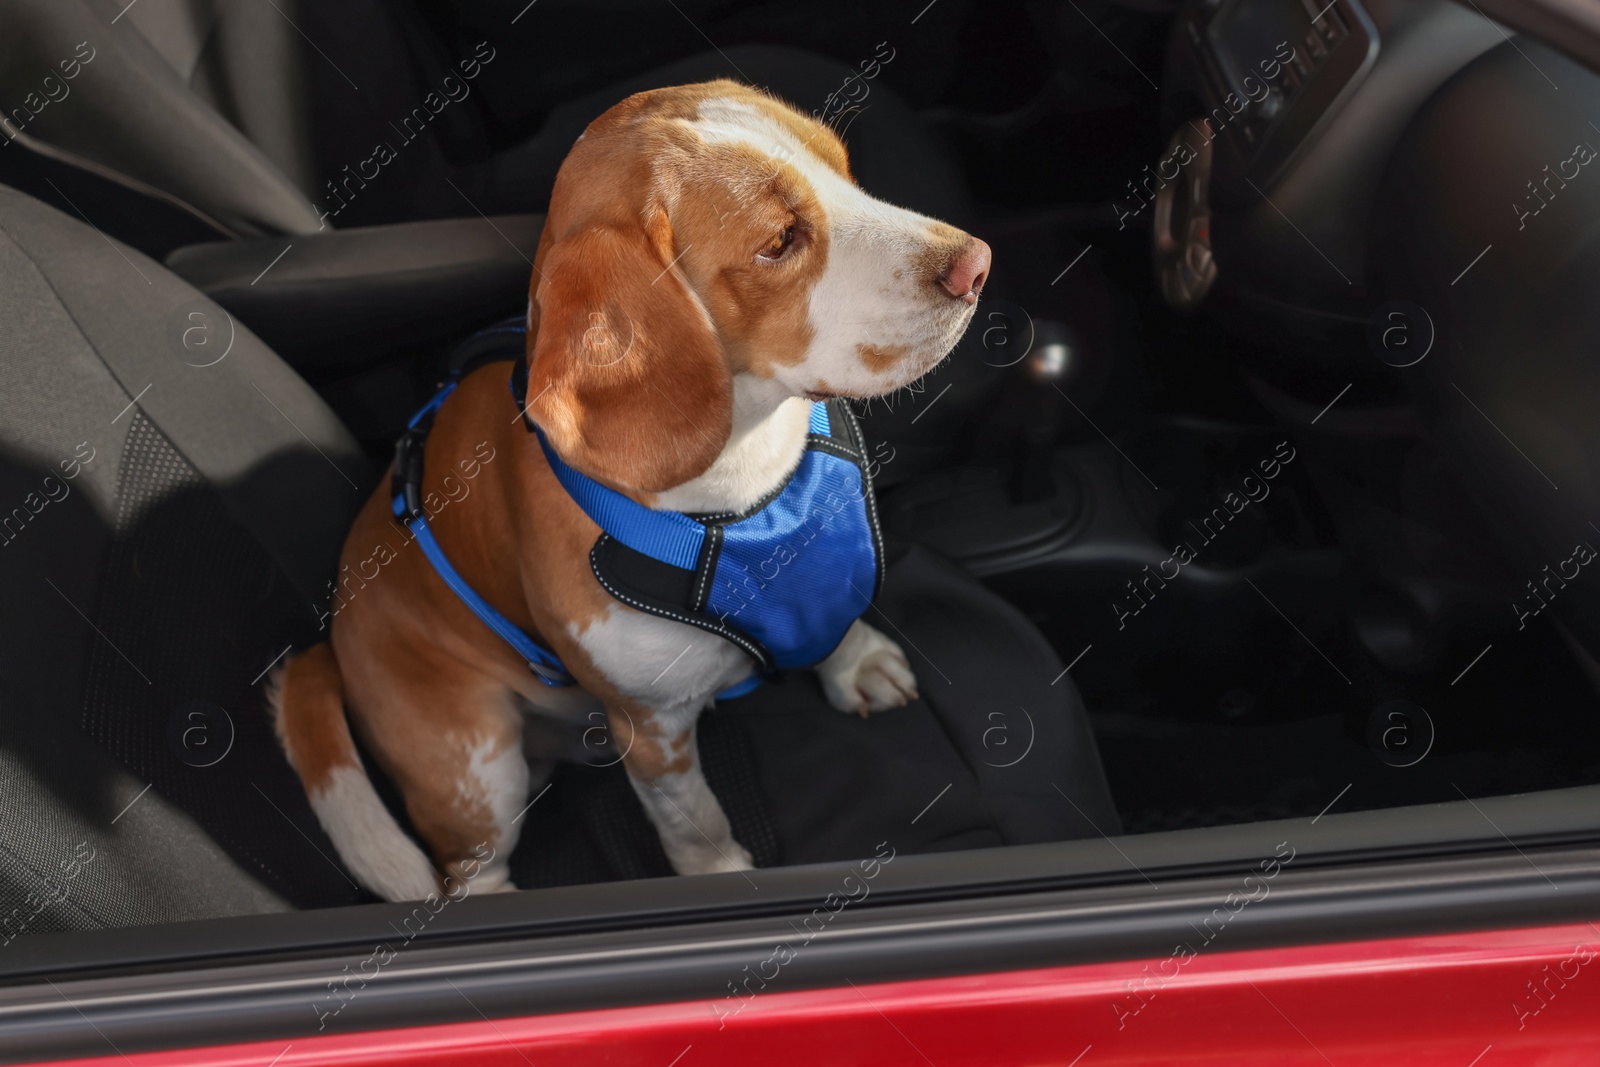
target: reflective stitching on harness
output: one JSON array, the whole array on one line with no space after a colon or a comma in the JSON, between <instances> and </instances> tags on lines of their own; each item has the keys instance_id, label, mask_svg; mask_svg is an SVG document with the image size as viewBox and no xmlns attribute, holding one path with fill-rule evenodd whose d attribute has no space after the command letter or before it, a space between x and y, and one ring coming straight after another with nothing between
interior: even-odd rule
<instances>
[{"instance_id":1,"label":"reflective stitching on harness","mask_svg":"<svg viewBox=\"0 0 1600 1067\"><path fill-rule=\"evenodd\" d=\"M746 510L729 517L656 512L639 505L597 516L584 502L592 498L584 476L568 468L561 482L604 531L590 564L605 590L632 606L721 635L753 655L767 669L810 666L829 655L881 586L883 565L879 519L871 486L852 412L842 407L830 418L827 404L813 409L811 425L829 433L808 433L802 458L786 479ZM669 543L653 529L669 513L675 520L690 519L700 531L693 564L679 548L667 553L651 547ZM614 529L610 518L626 524Z\"/></svg>"},{"instance_id":2,"label":"reflective stitching on harness","mask_svg":"<svg viewBox=\"0 0 1600 1067\"><path fill-rule=\"evenodd\" d=\"M465 375L486 363L512 359L511 392L527 431L538 433L526 412L525 387L526 362L518 356L481 350L483 339L499 335L526 336L523 326L495 326L472 336L452 353L449 378L408 423L397 447L391 478L392 510L402 523L411 526L423 553L437 575L484 624L511 647L543 683L556 686L571 685L575 681L559 659L498 612L459 575L433 536L420 502L425 442L437 412ZM710 632L731 642L755 659L760 671L771 670L772 662L763 649L723 622L713 622L643 604L612 586L599 572L595 554L608 537L605 533L590 550L591 570L611 597L648 614L661 615ZM721 699L747 694L761 680L758 673L714 694ZM721 527L703 527L702 547L721 540Z\"/></svg>"},{"instance_id":3,"label":"reflective stitching on harness","mask_svg":"<svg viewBox=\"0 0 1600 1067\"><path fill-rule=\"evenodd\" d=\"M866 443L858 423L853 416L846 421L846 431L855 447L851 449L843 449L846 458L852 459L862 467L864 494L876 560L875 579L872 600L881 591L885 568L880 521L875 498L866 469ZM830 437L827 441L831 444L838 443Z\"/></svg>"},{"instance_id":4,"label":"reflective stitching on harness","mask_svg":"<svg viewBox=\"0 0 1600 1067\"><path fill-rule=\"evenodd\" d=\"M598 540L590 552L591 570L599 583L617 600L645 613L667 618L704 630L729 641L739 647L756 660L759 670L772 670L771 662L765 651L734 630L704 617L698 617L666 607L647 604L633 597L611 584L598 566L596 555L600 544Z\"/></svg>"},{"instance_id":5,"label":"reflective stitching on harness","mask_svg":"<svg viewBox=\"0 0 1600 1067\"><path fill-rule=\"evenodd\" d=\"M863 460L861 453L838 442L834 439L811 436L808 440L808 447L815 450L824 451L860 465Z\"/></svg>"},{"instance_id":6,"label":"reflective stitching on harness","mask_svg":"<svg viewBox=\"0 0 1600 1067\"><path fill-rule=\"evenodd\" d=\"M883 542L863 436L849 405L840 400L812 404L803 458L786 480L746 511L697 514L655 511L569 467L553 450L527 412L528 368L526 360L515 358L508 384L525 429L536 436L557 480L603 532L590 551L591 570L606 592L629 607L700 628L726 639L752 656L765 674L773 669L815 665L831 653L881 588L884 574ZM626 594L602 568L626 565L626 583L640 582L639 593ZM748 690L745 685L725 692L731 696ZM733 616L749 626L734 629ZM524 333L515 323L507 332Z\"/></svg>"},{"instance_id":7,"label":"reflective stitching on harness","mask_svg":"<svg viewBox=\"0 0 1600 1067\"><path fill-rule=\"evenodd\" d=\"M708 529L707 550L708 559L700 566L700 572L693 600L693 606L696 611L703 611L707 602L710 576L714 572L716 561L724 534L720 527L712 527Z\"/></svg>"}]
</instances>

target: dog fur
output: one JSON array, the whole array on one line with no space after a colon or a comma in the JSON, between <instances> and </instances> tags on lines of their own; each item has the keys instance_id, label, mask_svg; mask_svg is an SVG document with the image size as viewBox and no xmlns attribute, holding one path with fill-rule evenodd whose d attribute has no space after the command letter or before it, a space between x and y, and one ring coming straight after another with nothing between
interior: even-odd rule
<instances>
[{"instance_id":1,"label":"dog fur","mask_svg":"<svg viewBox=\"0 0 1600 1067\"><path fill-rule=\"evenodd\" d=\"M637 93L591 123L562 165L535 260L528 313L529 413L569 465L651 507L692 512L742 511L759 501L794 469L806 444L809 399L883 396L914 381L943 360L967 327L990 263L987 246L956 228L869 197L852 180L844 146L831 130L755 89L723 81ZM399 533L382 489L359 514L344 548L341 581L361 583L332 622L331 639L291 659L273 680L272 706L279 735L321 822L359 882L387 900L416 899L468 874L479 891L511 888L507 864L532 787L550 773L549 748L533 739L547 717L582 722L599 710L674 870L686 874L746 869L752 864L701 773L694 724L714 694L749 676L754 663L739 647L703 630L631 609L606 594L587 565L599 529L563 490L508 399L505 363L470 373L439 412L428 441L424 492L434 492L457 463L480 460L471 496L430 520L454 567L501 613L560 656L582 688L551 690L445 586L416 547L407 543L370 580L350 569ZM916 677L896 642L859 620L816 670L830 703L859 714L899 706L916 696ZM400 790L427 854L390 817L361 768L351 729ZM478 867L484 842L495 858Z\"/></svg>"}]
</instances>

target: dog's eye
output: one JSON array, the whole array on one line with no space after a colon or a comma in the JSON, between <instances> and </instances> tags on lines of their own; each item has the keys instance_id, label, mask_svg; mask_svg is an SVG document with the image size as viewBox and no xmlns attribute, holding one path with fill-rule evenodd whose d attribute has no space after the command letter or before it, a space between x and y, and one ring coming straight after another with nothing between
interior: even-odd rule
<instances>
[{"instance_id":1,"label":"dog's eye","mask_svg":"<svg viewBox=\"0 0 1600 1067\"><path fill-rule=\"evenodd\" d=\"M795 236L795 227L791 224L780 233L758 254L759 258L770 260L778 260L786 253L793 243Z\"/></svg>"}]
</instances>

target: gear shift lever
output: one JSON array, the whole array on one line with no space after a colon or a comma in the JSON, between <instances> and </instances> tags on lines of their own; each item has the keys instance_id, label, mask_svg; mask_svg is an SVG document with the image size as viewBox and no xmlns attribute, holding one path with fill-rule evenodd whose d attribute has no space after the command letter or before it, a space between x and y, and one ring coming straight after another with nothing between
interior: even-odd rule
<instances>
[{"instance_id":1,"label":"gear shift lever","mask_svg":"<svg viewBox=\"0 0 1600 1067\"><path fill-rule=\"evenodd\" d=\"M1054 320L1035 320L1035 335L1032 347L1022 363L1030 379L1045 385L1051 385L1069 377L1075 369L1078 353L1075 339L1066 325Z\"/></svg>"},{"instance_id":2,"label":"gear shift lever","mask_svg":"<svg viewBox=\"0 0 1600 1067\"><path fill-rule=\"evenodd\" d=\"M1081 355L1078 343L1069 328L1059 321L1035 319L1033 344L1021 364L1028 379L1035 384L1024 410L1017 445L1019 453L1009 487L1011 499L1018 503L1027 503L1045 499L1055 491L1051 470L1052 447L1062 420L1062 410L1067 404L1062 392L1075 377Z\"/></svg>"}]
</instances>

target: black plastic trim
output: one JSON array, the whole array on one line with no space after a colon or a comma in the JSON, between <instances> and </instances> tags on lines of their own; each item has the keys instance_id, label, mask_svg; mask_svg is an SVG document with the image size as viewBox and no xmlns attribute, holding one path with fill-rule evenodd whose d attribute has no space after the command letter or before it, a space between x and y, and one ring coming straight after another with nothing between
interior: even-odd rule
<instances>
[{"instance_id":1,"label":"black plastic trim","mask_svg":"<svg viewBox=\"0 0 1600 1067\"><path fill-rule=\"evenodd\" d=\"M1600 71L1600 7L1588 0L1455 0L1458 4L1548 45L1594 70Z\"/></svg>"},{"instance_id":2,"label":"black plastic trim","mask_svg":"<svg viewBox=\"0 0 1600 1067\"><path fill-rule=\"evenodd\" d=\"M874 883L871 906L1143 884L1140 872L1162 881L1246 872L1279 841L1291 840L1299 851L1296 870L1380 861L1493 854L1507 848L1600 847L1600 785L1391 809L1342 813L1337 810L1360 799L1343 793L1326 813L1302 818L1145 834L1054 843L899 857ZM821 864L757 870L748 874L636 880L476 897L452 906L430 923L423 939L434 944L607 931L785 914L836 889L848 865ZM19 937L0 951L0 988L50 978L127 974L193 966L326 954L392 936L393 926L412 910L405 905L373 904L333 909Z\"/></svg>"}]
</instances>

